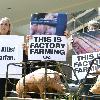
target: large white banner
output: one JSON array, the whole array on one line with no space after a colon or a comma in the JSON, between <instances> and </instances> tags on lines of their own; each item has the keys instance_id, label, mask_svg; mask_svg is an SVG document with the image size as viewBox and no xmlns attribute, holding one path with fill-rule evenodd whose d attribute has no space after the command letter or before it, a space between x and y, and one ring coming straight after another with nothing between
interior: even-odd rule
<instances>
[{"instance_id":1,"label":"large white banner","mask_svg":"<svg viewBox=\"0 0 100 100\"><path fill-rule=\"evenodd\" d=\"M5 78L6 76L7 69L7 65L10 63L19 63L23 61L23 49L22 45L24 42L24 38L23 36L11 35L1 35L0 38L0 78ZM8 68L8 77L11 78L19 78L23 75L20 74L22 74L22 67L14 66L15 65L10 65ZM18 75L19 73L20 75Z\"/></svg>"},{"instance_id":2,"label":"large white banner","mask_svg":"<svg viewBox=\"0 0 100 100\"><path fill-rule=\"evenodd\" d=\"M41 61L49 60L62 61L66 61L67 45L67 40L65 36L48 35L47 35L33 35L32 39L29 41L29 45L28 56L28 60L43 60Z\"/></svg>"},{"instance_id":3,"label":"large white banner","mask_svg":"<svg viewBox=\"0 0 100 100\"><path fill-rule=\"evenodd\" d=\"M81 79L85 78L86 75L89 67L90 67L91 61L95 58L96 58L100 57L100 52L92 52L94 53L89 53L76 55L72 55L72 66L74 70L75 71L78 78ZM95 72L100 66L100 59L96 59L98 60L95 60L91 68L90 73ZM75 77L73 73L72 75L72 79L75 80L77 79Z\"/></svg>"}]
</instances>

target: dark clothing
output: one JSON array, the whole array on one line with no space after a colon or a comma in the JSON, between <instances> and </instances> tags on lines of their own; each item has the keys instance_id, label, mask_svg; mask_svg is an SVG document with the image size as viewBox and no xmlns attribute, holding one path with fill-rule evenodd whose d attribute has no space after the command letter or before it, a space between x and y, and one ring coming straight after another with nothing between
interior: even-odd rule
<instances>
[{"instance_id":1,"label":"dark clothing","mask_svg":"<svg viewBox=\"0 0 100 100\"><path fill-rule=\"evenodd\" d=\"M0 100L3 100L3 98L5 95L5 88L6 82L6 78L0 78ZM19 79L8 78L10 79L7 81L7 87L6 91L10 91L14 90L15 92L15 85L13 85L17 83ZM5 96L10 96L11 92L7 92L7 95Z\"/></svg>"},{"instance_id":2,"label":"dark clothing","mask_svg":"<svg viewBox=\"0 0 100 100\"><path fill-rule=\"evenodd\" d=\"M9 97L7 96L11 96L11 92L7 92L7 95L5 95L5 88L6 82L6 78L0 78L0 100L3 100L4 95L5 96ZM7 87L6 91L10 91L14 90L15 92L16 88L16 85L19 79L9 78L9 81L7 81ZM25 56L25 51L22 53L24 53L23 56L23 61L26 62L27 62L28 58L26 54ZM27 73L29 73L29 69L27 69ZM27 64L27 66L28 66L28 65Z\"/></svg>"},{"instance_id":3,"label":"dark clothing","mask_svg":"<svg viewBox=\"0 0 100 100\"><path fill-rule=\"evenodd\" d=\"M26 68L26 73L25 74L28 74L42 67L45 67L45 64L47 64L47 68L51 69L51 70L56 70L56 66L55 66L56 65L56 61L47 61L46 63L45 61L40 61L40 60L33 60L33 61L31 61L32 63L29 63L30 61L28 61L28 56L25 54L25 50L23 55L23 61L25 62L25 67L23 67L23 72L22 73L24 74L24 68ZM51 65L51 67L49 65ZM49 66L49 67L48 67Z\"/></svg>"}]
</instances>

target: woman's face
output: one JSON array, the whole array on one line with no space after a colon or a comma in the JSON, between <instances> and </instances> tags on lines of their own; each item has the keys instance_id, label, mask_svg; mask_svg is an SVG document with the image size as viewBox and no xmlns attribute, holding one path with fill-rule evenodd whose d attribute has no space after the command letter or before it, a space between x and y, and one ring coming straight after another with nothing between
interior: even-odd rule
<instances>
[{"instance_id":1,"label":"woman's face","mask_svg":"<svg viewBox=\"0 0 100 100\"><path fill-rule=\"evenodd\" d=\"M5 20L1 20L3 21L0 21L0 35L7 35L8 31L10 30L10 26L9 21Z\"/></svg>"},{"instance_id":2,"label":"woman's face","mask_svg":"<svg viewBox=\"0 0 100 100\"><path fill-rule=\"evenodd\" d=\"M36 24L35 24L31 25L31 27L32 33L36 33L37 31L38 25Z\"/></svg>"}]
</instances>

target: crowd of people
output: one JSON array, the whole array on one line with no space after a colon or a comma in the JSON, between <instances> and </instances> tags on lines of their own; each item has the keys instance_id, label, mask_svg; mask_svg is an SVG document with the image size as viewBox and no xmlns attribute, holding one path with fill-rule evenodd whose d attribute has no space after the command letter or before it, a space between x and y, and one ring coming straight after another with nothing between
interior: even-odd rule
<instances>
[{"instance_id":1,"label":"crowd of people","mask_svg":"<svg viewBox=\"0 0 100 100\"><path fill-rule=\"evenodd\" d=\"M11 23L9 18L5 17L3 18L1 18L0 23L0 35L11 35ZM5 95L5 88L6 78L0 78L0 100L3 100L3 98ZM9 79L11 83L7 82L9 83L6 85L8 85L7 88L8 86L7 90L9 91L12 91L12 89L15 89L15 86L14 86L10 83L16 84L18 81L18 79L11 78ZM28 50L27 46L25 44L23 45L22 43L23 47L23 61L26 62L27 62L28 58L27 51L28 53L27 49ZM88 31L92 31L95 30L100 27L98 22L94 24L90 25L92 23L90 22L89 21L88 30ZM66 38L71 39L71 42L70 41L68 45L72 51L72 47L70 43L73 41L72 40L72 34L69 35L70 32L66 32L68 33L67 36L69 36ZM26 65L27 68L26 71L27 69L26 74L29 74L30 73L30 69L29 66L31 65L27 64ZM37 25L34 24L34 27L30 27L34 29L31 29L35 31L36 30L37 32L36 28L37 30ZM27 36L26 38L28 41L31 37L32 36ZM42 63L41 60L38 64L42 65L45 63ZM10 96L9 92L8 95L9 96ZM68 38L70 37L71 35L71 38ZM42 26L41 24L41 26L40 29ZM34 68L33 70L35 70ZM23 71L22 73L24 73ZM39 29L39 26L38 27Z\"/></svg>"}]
</instances>

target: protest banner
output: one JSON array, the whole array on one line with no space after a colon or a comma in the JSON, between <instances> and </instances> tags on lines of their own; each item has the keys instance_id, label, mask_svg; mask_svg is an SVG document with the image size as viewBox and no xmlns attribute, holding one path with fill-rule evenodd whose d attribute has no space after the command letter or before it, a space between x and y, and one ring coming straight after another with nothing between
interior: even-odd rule
<instances>
[{"instance_id":1,"label":"protest banner","mask_svg":"<svg viewBox=\"0 0 100 100\"><path fill-rule=\"evenodd\" d=\"M31 15L30 28L30 34L33 35L56 35L63 36L64 34L65 29L66 31L67 23L67 14L63 13L36 13Z\"/></svg>"},{"instance_id":2,"label":"protest banner","mask_svg":"<svg viewBox=\"0 0 100 100\"><path fill-rule=\"evenodd\" d=\"M23 61L23 49L22 45L24 42L24 38L23 36L11 35L7 36L9 35L5 36L7 35L4 35L0 36L0 78L5 78L6 76L7 69L7 65L10 63L19 63ZM9 69L8 78L20 78L22 75L21 76L22 72L22 68L17 66L12 65L10 65L8 71ZM9 75L11 74L21 74L19 75Z\"/></svg>"},{"instance_id":3,"label":"protest banner","mask_svg":"<svg viewBox=\"0 0 100 100\"><path fill-rule=\"evenodd\" d=\"M62 61L66 61L67 47L67 40L65 36L61 36L49 35L33 35L32 39L29 41L29 45L28 56L28 60L40 60L42 61L49 60Z\"/></svg>"},{"instance_id":4,"label":"protest banner","mask_svg":"<svg viewBox=\"0 0 100 100\"><path fill-rule=\"evenodd\" d=\"M90 67L91 61L95 58L96 58L100 57L100 52L92 52L94 53L89 53L76 55L72 55L72 66L75 72L79 79L81 79L85 78L86 75L89 67ZM100 59L96 59L98 60L95 60L92 66L90 71L91 73L96 71L100 66ZM72 75L72 79L76 79L73 73Z\"/></svg>"}]
</instances>

